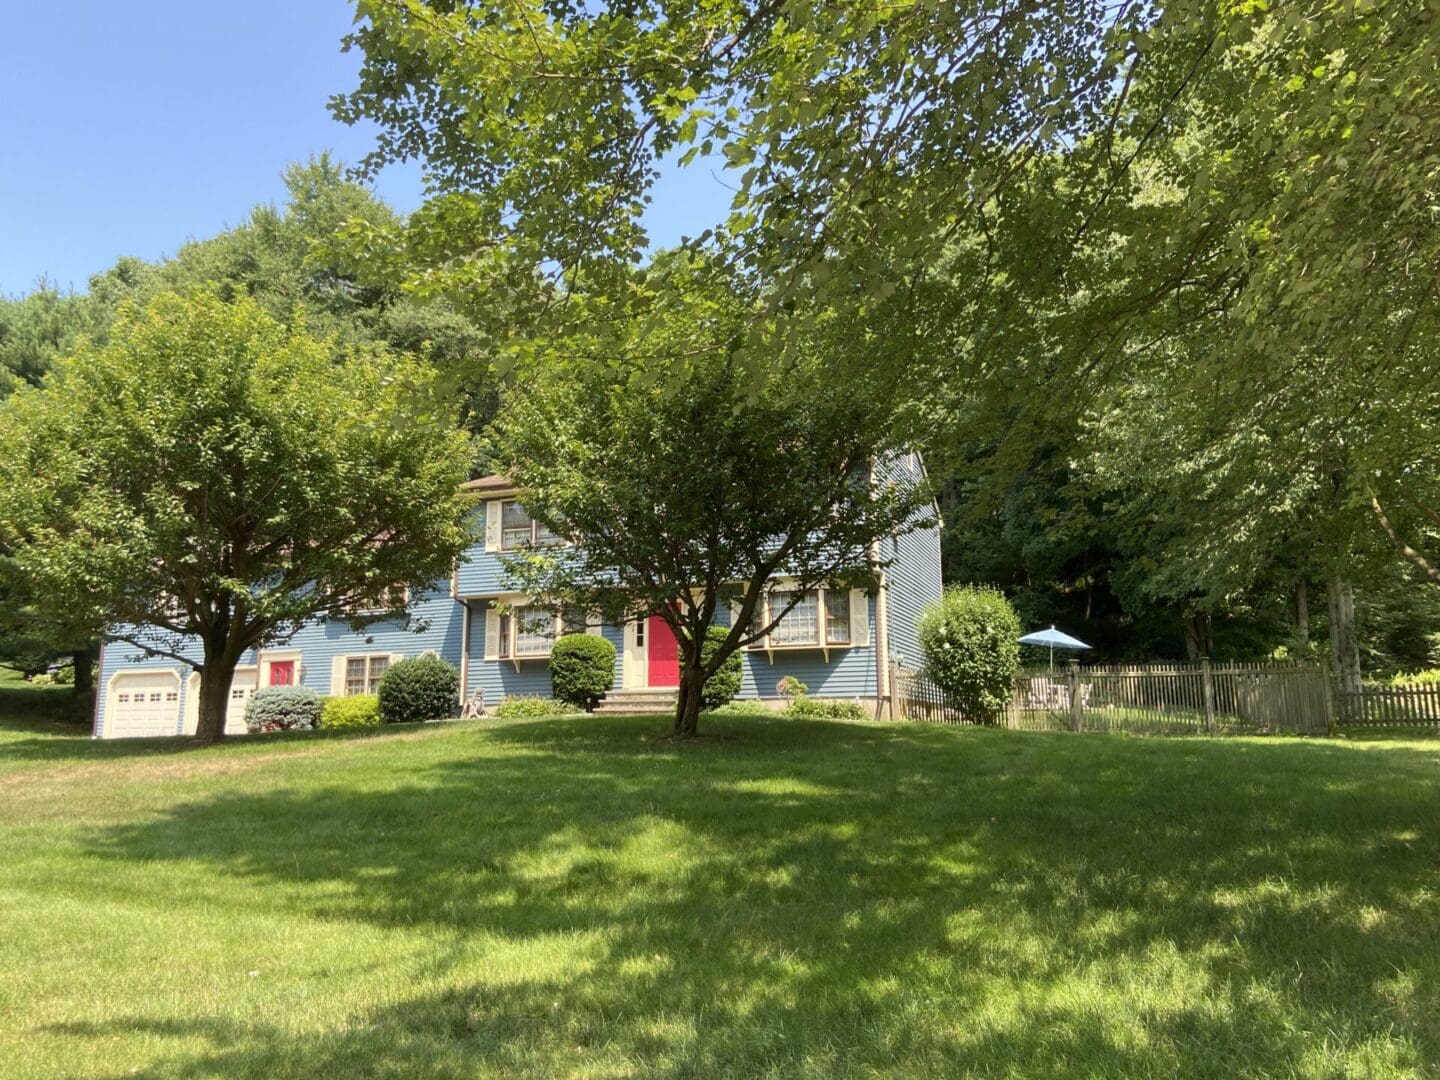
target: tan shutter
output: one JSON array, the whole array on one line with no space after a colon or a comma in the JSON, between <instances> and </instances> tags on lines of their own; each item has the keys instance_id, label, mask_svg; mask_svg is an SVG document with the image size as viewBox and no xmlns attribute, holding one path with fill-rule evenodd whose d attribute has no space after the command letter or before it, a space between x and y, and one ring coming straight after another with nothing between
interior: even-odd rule
<instances>
[{"instance_id":1,"label":"tan shutter","mask_svg":"<svg viewBox=\"0 0 1440 1080\"><path fill-rule=\"evenodd\" d=\"M500 621L499 616L493 604L486 608L485 619L484 659L489 660L497 660L500 628Z\"/></svg>"},{"instance_id":2,"label":"tan shutter","mask_svg":"<svg viewBox=\"0 0 1440 1080\"><path fill-rule=\"evenodd\" d=\"M498 500L490 500L485 505L486 516L485 539L485 551L490 552L499 551L501 544L501 526L502 502Z\"/></svg>"},{"instance_id":3,"label":"tan shutter","mask_svg":"<svg viewBox=\"0 0 1440 1080\"><path fill-rule=\"evenodd\" d=\"M860 647L868 647L870 642L867 594L863 589L851 589L850 594L851 634L853 645Z\"/></svg>"},{"instance_id":4,"label":"tan shutter","mask_svg":"<svg viewBox=\"0 0 1440 1080\"><path fill-rule=\"evenodd\" d=\"M586 633L597 636L602 634L602 624L600 616L596 613L587 614Z\"/></svg>"},{"instance_id":5,"label":"tan shutter","mask_svg":"<svg viewBox=\"0 0 1440 1080\"><path fill-rule=\"evenodd\" d=\"M330 691L331 696L343 696L345 692L345 680L346 658L343 654L332 658L331 682Z\"/></svg>"}]
</instances>

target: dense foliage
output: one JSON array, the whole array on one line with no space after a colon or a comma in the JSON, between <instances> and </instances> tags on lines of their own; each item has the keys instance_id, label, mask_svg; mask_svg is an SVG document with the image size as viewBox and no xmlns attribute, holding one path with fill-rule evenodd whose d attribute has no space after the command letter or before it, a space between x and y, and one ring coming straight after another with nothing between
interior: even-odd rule
<instances>
[{"instance_id":1,"label":"dense foliage","mask_svg":"<svg viewBox=\"0 0 1440 1080\"><path fill-rule=\"evenodd\" d=\"M436 656L428 655L398 661L387 668L379 683L378 694L378 708L381 721L385 723L412 723L442 719L452 716L458 707L459 683L458 671L454 666Z\"/></svg>"},{"instance_id":2,"label":"dense foliage","mask_svg":"<svg viewBox=\"0 0 1440 1080\"><path fill-rule=\"evenodd\" d=\"M737 696L740 691L743 675L743 660L740 652L732 650L705 680L701 695L702 709L714 710L724 706ZM728 632L725 628L714 626L707 628L701 651L702 662L708 666L723 648L728 637Z\"/></svg>"},{"instance_id":3,"label":"dense foliage","mask_svg":"<svg viewBox=\"0 0 1440 1080\"><path fill-rule=\"evenodd\" d=\"M614 644L602 636L584 633L566 634L554 643L548 661L555 699L593 713L596 704L611 688L614 682L616 651Z\"/></svg>"},{"instance_id":4,"label":"dense foliage","mask_svg":"<svg viewBox=\"0 0 1440 1080\"><path fill-rule=\"evenodd\" d=\"M918 628L926 674L968 718L978 722L995 722L1003 713L1011 697L1014 676L1019 668L1019 638L1022 633L1020 621L1010 602L997 590L988 587L953 586L946 589L940 599L926 608L919 617Z\"/></svg>"},{"instance_id":5,"label":"dense foliage","mask_svg":"<svg viewBox=\"0 0 1440 1080\"><path fill-rule=\"evenodd\" d=\"M361 729L380 725L379 701L377 695L358 694L347 696L334 696L326 698L323 703L319 726L326 730Z\"/></svg>"},{"instance_id":6,"label":"dense foliage","mask_svg":"<svg viewBox=\"0 0 1440 1080\"><path fill-rule=\"evenodd\" d=\"M247 700L244 720L248 730L251 734L287 730L306 731L320 726L322 715L322 700L314 691L302 686L272 686L258 689Z\"/></svg>"},{"instance_id":7,"label":"dense foliage","mask_svg":"<svg viewBox=\"0 0 1440 1080\"><path fill-rule=\"evenodd\" d=\"M784 710L784 715L799 719L820 719L856 721L870 719L869 715L859 702L834 699L821 699L802 694L792 699Z\"/></svg>"},{"instance_id":8,"label":"dense foliage","mask_svg":"<svg viewBox=\"0 0 1440 1080\"><path fill-rule=\"evenodd\" d=\"M458 488L468 469L469 439L429 411L436 379L427 367L374 346L335 355L330 343L282 326L243 295L230 303L202 293L185 297L164 293L144 307L126 307L105 345L85 345L53 371L43 388L21 388L0 406L0 536L34 589L69 620L201 670L200 736L220 739L234 666L247 650L286 638L317 617L343 619L355 626L406 615L399 598L408 582L443 579L469 541L468 503ZM186 646L198 638L200 658Z\"/></svg>"},{"instance_id":9,"label":"dense foliage","mask_svg":"<svg viewBox=\"0 0 1440 1080\"><path fill-rule=\"evenodd\" d=\"M497 719L540 719L571 714L574 710L572 706L548 698L520 695L512 695L505 698L495 709L494 714Z\"/></svg>"}]
</instances>

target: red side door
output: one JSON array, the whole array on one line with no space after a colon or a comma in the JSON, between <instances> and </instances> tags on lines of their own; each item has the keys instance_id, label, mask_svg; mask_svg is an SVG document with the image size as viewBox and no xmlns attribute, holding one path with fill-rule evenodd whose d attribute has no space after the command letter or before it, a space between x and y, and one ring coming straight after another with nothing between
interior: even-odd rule
<instances>
[{"instance_id":1,"label":"red side door","mask_svg":"<svg viewBox=\"0 0 1440 1080\"><path fill-rule=\"evenodd\" d=\"M270 664L270 685L275 686L293 685L295 681L295 661L275 661Z\"/></svg>"},{"instance_id":2,"label":"red side door","mask_svg":"<svg viewBox=\"0 0 1440 1080\"><path fill-rule=\"evenodd\" d=\"M668 624L661 616L653 615L648 618L646 639L648 678L648 685L652 687L667 687L678 686L679 678L678 645L673 632Z\"/></svg>"}]
</instances>

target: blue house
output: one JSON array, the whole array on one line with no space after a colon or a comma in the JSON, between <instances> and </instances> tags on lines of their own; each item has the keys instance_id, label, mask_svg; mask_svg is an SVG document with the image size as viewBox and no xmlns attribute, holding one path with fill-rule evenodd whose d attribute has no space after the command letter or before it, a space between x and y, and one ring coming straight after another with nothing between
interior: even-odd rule
<instances>
[{"instance_id":1,"label":"blue house","mask_svg":"<svg viewBox=\"0 0 1440 1080\"><path fill-rule=\"evenodd\" d=\"M548 655L556 637L575 631L603 635L617 647L616 676L610 704L619 707L672 695L678 684L677 644L667 624L655 615L619 626L528 606L510 579L502 560L506 553L557 539L529 515L504 477L488 477L466 485L479 496L483 537L462 557L450 579L409 591L409 620L375 624L357 632L344 623L319 621L301 628L288 642L246 654L235 673L226 733L244 733L245 702L258 687L299 683L327 696L373 693L387 666L403 658L433 653L458 668L463 697L482 695L490 708L512 695L551 695ZM857 701L880 716L887 713L890 662L915 662L920 654L915 622L922 608L941 593L939 527L931 526L882 541L879 556L888 565L874 590L810 590L765 639L744 650L741 697L777 706L784 701L776 686L788 675L805 683L814 697ZM110 643L102 649L94 729L97 738L193 734L198 721L200 675L176 659L149 656L130 644ZM924 467L918 455L909 453L888 464L896 480L919 479ZM772 584L776 606L791 600L782 578Z\"/></svg>"}]
</instances>

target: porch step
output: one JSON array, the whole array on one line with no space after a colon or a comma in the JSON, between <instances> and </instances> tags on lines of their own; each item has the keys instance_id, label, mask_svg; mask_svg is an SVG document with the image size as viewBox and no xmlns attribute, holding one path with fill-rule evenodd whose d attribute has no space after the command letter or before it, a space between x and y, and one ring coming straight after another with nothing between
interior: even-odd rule
<instances>
[{"instance_id":1,"label":"porch step","mask_svg":"<svg viewBox=\"0 0 1440 1080\"><path fill-rule=\"evenodd\" d=\"M597 714L646 713L660 714L673 712L676 706L678 691L673 689L622 690L611 692L596 705Z\"/></svg>"}]
</instances>

